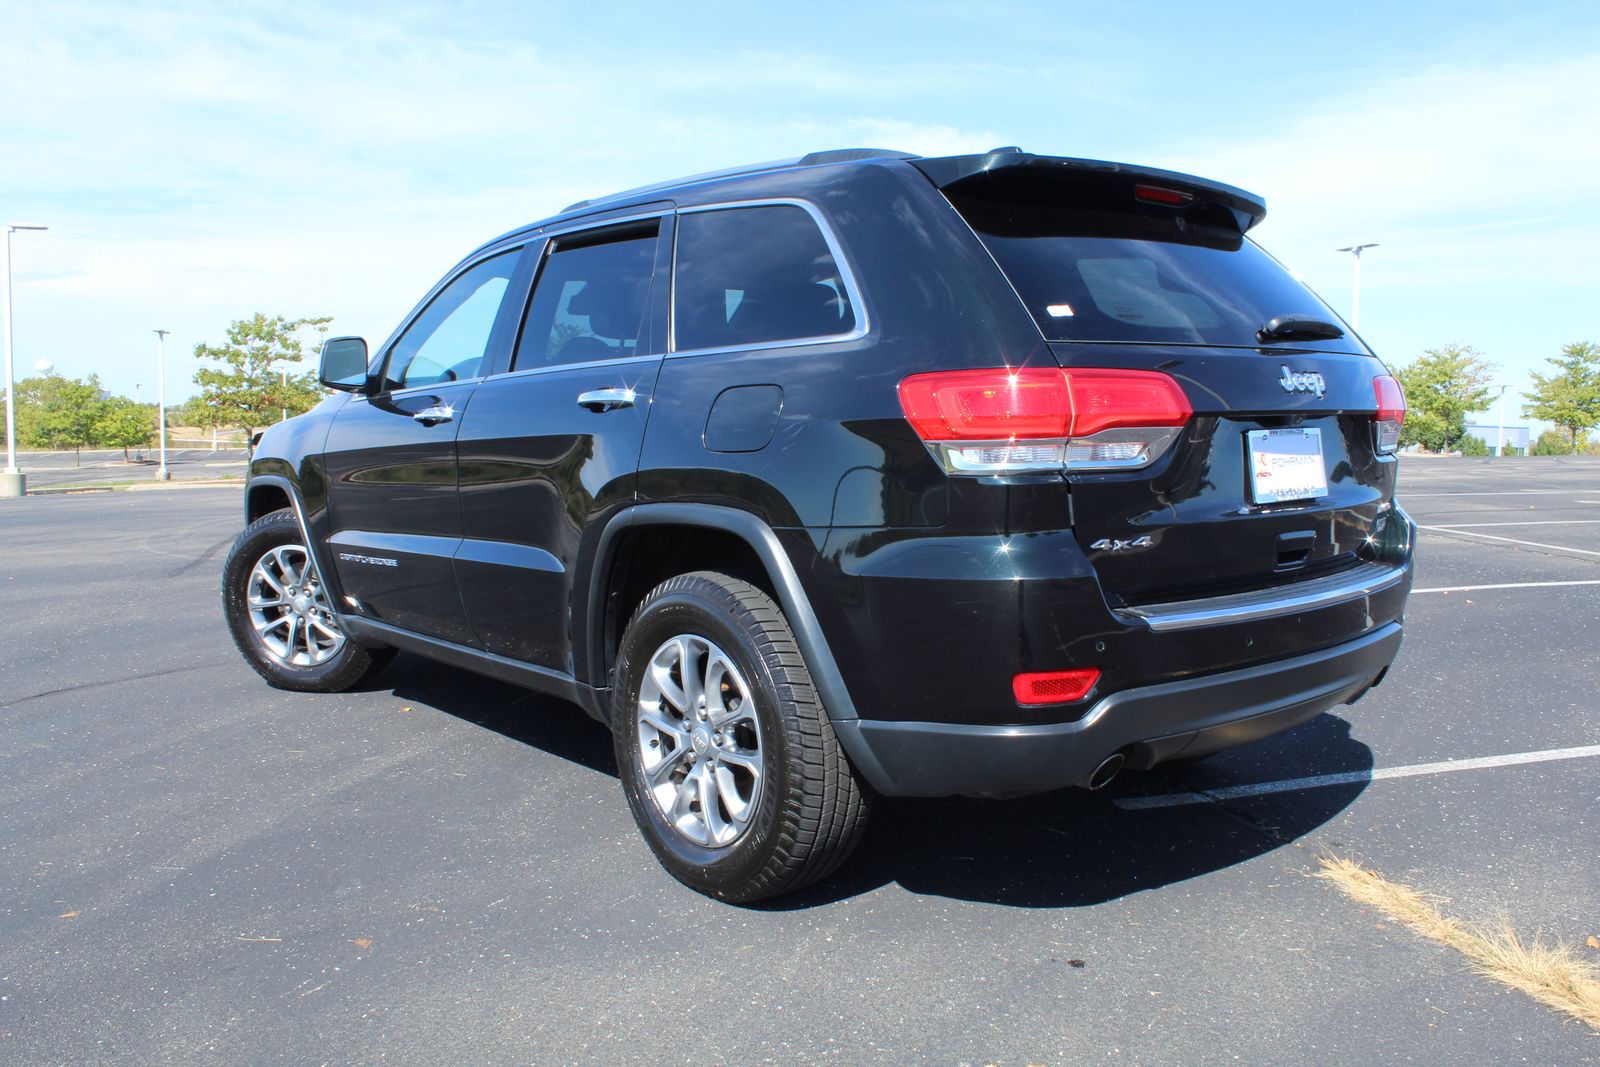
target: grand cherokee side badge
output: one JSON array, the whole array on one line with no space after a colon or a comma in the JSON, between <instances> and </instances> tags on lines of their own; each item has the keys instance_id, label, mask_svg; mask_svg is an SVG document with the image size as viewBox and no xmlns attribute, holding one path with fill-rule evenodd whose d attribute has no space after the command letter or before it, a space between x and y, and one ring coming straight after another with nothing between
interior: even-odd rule
<instances>
[{"instance_id":1,"label":"grand cherokee side badge","mask_svg":"<svg viewBox=\"0 0 1600 1067\"><path fill-rule=\"evenodd\" d=\"M1093 550L1103 550L1113 552L1148 548L1154 545L1153 538L1147 534L1131 540L1111 539L1102 538L1092 543L1089 547Z\"/></svg>"}]
</instances>

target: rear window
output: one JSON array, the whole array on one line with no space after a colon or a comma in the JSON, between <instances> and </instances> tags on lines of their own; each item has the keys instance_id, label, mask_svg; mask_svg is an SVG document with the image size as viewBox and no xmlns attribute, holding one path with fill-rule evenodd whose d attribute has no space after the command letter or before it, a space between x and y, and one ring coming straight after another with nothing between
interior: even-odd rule
<instances>
[{"instance_id":1,"label":"rear window","mask_svg":"<svg viewBox=\"0 0 1600 1067\"><path fill-rule=\"evenodd\" d=\"M839 267L815 220L802 207L787 205L762 205L685 213L679 218L676 254L674 337L676 350L782 343L849 334L858 322Z\"/></svg>"},{"instance_id":2,"label":"rear window","mask_svg":"<svg viewBox=\"0 0 1600 1067\"><path fill-rule=\"evenodd\" d=\"M1256 331L1276 315L1300 314L1338 323L1333 312L1280 264L1226 222L1222 213L1186 212L1133 204L1130 189L1127 210L1108 210L1102 189L1087 203L1074 203L1073 188L1064 184L1047 189L1034 183L1025 189L1000 187L991 196L950 194L951 201L972 226L1011 281L1048 340L1068 342L1133 342L1257 347ZM1350 334L1333 341L1293 342L1293 346L1333 351L1365 352Z\"/></svg>"}]
</instances>

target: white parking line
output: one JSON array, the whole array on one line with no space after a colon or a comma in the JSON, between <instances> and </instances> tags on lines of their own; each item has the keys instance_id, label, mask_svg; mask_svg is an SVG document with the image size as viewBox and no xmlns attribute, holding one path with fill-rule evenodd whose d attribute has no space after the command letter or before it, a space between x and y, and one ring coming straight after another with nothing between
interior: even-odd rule
<instances>
[{"instance_id":1,"label":"white parking line","mask_svg":"<svg viewBox=\"0 0 1600 1067\"><path fill-rule=\"evenodd\" d=\"M1402 490L1396 495L1403 500L1421 496L1440 497L1524 496L1529 495L1570 495L1574 492L1586 492L1582 489L1577 490L1530 490L1473 492L1469 491L1433 491L1409 492Z\"/></svg>"},{"instance_id":2,"label":"white parking line","mask_svg":"<svg viewBox=\"0 0 1600 1067\"><path fill-rule=\"evenodd\" d=\"M1600 579L1592 580L1547 581L1511 583L1502 583L1440 587L1412 588L1411 594L1460 592L1499 589L1538 588L1600 585Z\"/></svg>"},{"instance_id":3,"label":"white parking line","mask_svg":"<svg viewBox=\"0 0 1600 1067\"><path fill-rule=\"evenodd\" d=\"M1600 756L1600 744L1487 757L1452 760L1249 784L1187 793L1135 797L1118 799L1113 803L1126 810L1140 810L1207 803L1263 795L1366 782L1586 758Z\"/></svg>"},{"instance_id":4,"label":"white parking line","mask_svg":"<svg viewBox=\"0 0 1600 1067\"><path fill-rule=\"evenodd\" d=\"M1422 529L1465 537L1478 538L1494 541L1516 544L1590 556L1600 557L1600 551L1595 551L1492 535L1455 530L1454 528L1428 525L1418 527Z\"/></svg>"},{"instance_id":5,"label":"white parking line","mask_svg":"<svg viewBox=\"0 0 1600 1067\"><path fill-rule=\"evenodd\" d=\"M1440 530L1449 529L1453 530L1470 528L1485 527L1548 525L1591 524L1600 524L1600 519L1589 519L1587 520L1536 520L1512 522L1458 523L1435 524L1424 528Z\"/></svg>"}]
</instances>

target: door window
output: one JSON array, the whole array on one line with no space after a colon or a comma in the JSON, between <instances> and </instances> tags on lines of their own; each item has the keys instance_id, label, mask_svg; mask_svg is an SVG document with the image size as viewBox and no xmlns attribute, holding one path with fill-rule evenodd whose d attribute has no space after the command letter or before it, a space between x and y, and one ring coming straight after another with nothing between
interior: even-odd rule
<instances>
[{"instance_id":1,"label":"door window","mask_svg":"<svg viewBox=\"0 0 1600 1067\"><path fill-rule=\"evenodd\" d=\"M836 261L815 220L805 209L790 205L764 205L688 213L679 219L676 257L674 328L676 350L775 343L849 334L856 327L856 315Z\"/></svg>"},{"instance_id":2,"label":"door window","mask_svg":"<svg viewBox=\"0 0 1600 1067\"><path fill-rule=\"evenodd\" d=\"M386 388L391 390L435 385L479 377L491 334L512 273L521 249L496 255L468 269L445 287L412 323L391 350L385 377Z\"/></svg>"},{"instance_id":3,"label":"door window","mask_svg":"<svg viewBox=\"0 0 1600 1067\"><path fill-rule=\"evenodd\" d=\"M651 222L648 234L635 230L599 236L585 235L557 239L538 276L512 366L516 370L630 357L641 352L641 341L647 326L647 309L657 245L657 223Z\"/></svg>"}]
</instances>

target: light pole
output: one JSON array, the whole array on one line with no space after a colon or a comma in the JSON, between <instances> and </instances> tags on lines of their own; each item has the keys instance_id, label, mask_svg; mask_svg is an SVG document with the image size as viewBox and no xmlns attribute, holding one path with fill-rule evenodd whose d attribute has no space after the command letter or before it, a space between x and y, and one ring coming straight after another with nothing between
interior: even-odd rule
<instances>
[{"instance_id":1,"label":"light pole","mask_svg":"<svg viewBox=\"0 0 1600 1067\"><path fill-rule=\"evenodd\" d=\"M287 417L286 402L286 391L287 367L281 368L280 387L280 401L281 405L280 417L280 421L286 421Z\"/></svg>"},{"instance_id":2,"label":"light pole","mask_svg":"<svg viewBox=\"0 0 1600 1067\"><path fill-rule=\"evenodd\" d=\"M11 285L11 234L20 230L41 231L49 228L43 225L10 223L5 228L3 267L3 311L5 320L4 337L5 412L6 424L6 468L0 475L0 497L19 497L26 495L26 478L16 467L15 450L15 418L13 344L13 319Z\"/></svg>"},{"instance_id":3,"label":"light pole","mask_svg":"<svg viewBox=\"0 0 1600 1067\"><path fill-rule=\"evenodd\" d=\"M162 329L152 330L158 337L158 429L160 453L160 462L156 480L170 480L170 473L167 466L166 447L166 430L164 382L164 340L170 331Z\"/></svg>"},{"instance_id":4,"label":"light pole","mask_svg":"<svg viewBox=\"0 0 1600 1067\"><path fill-rule=\"evenodd\" d=\"M141 383L136 382L135 387L136 397L135 395L136 407L140 407L140 391L142 387ZM135 458L136 462L142 462L142 444L136 446L136 454Z\"/></svg>"},{"instance_id":5,"label":"light pole","mask_svg":"<svg viewBox=\"0 0 1600 1067\"><path fill-rule=\"evenodd\" d=\"M1335 250L1352 254L1354 261L1351 313L1351 326L1359 330L1360 293L1361 275L1361 254L1367 248L1378 247L1378 243L1362 243L1344 247Z\"/></svg>"},{"instance_id":6,"label":"light pole","mask_svg":"<svg viewBox=\"0 0 1600 1067\"><path fill-rule=\"evenodd\" d=\"M1505 397L1508 386L1502 385L1500 389L1499 422L1499 426L1495 456L1504 457L1505 408Z\"/></svg>"}]
</instances>

